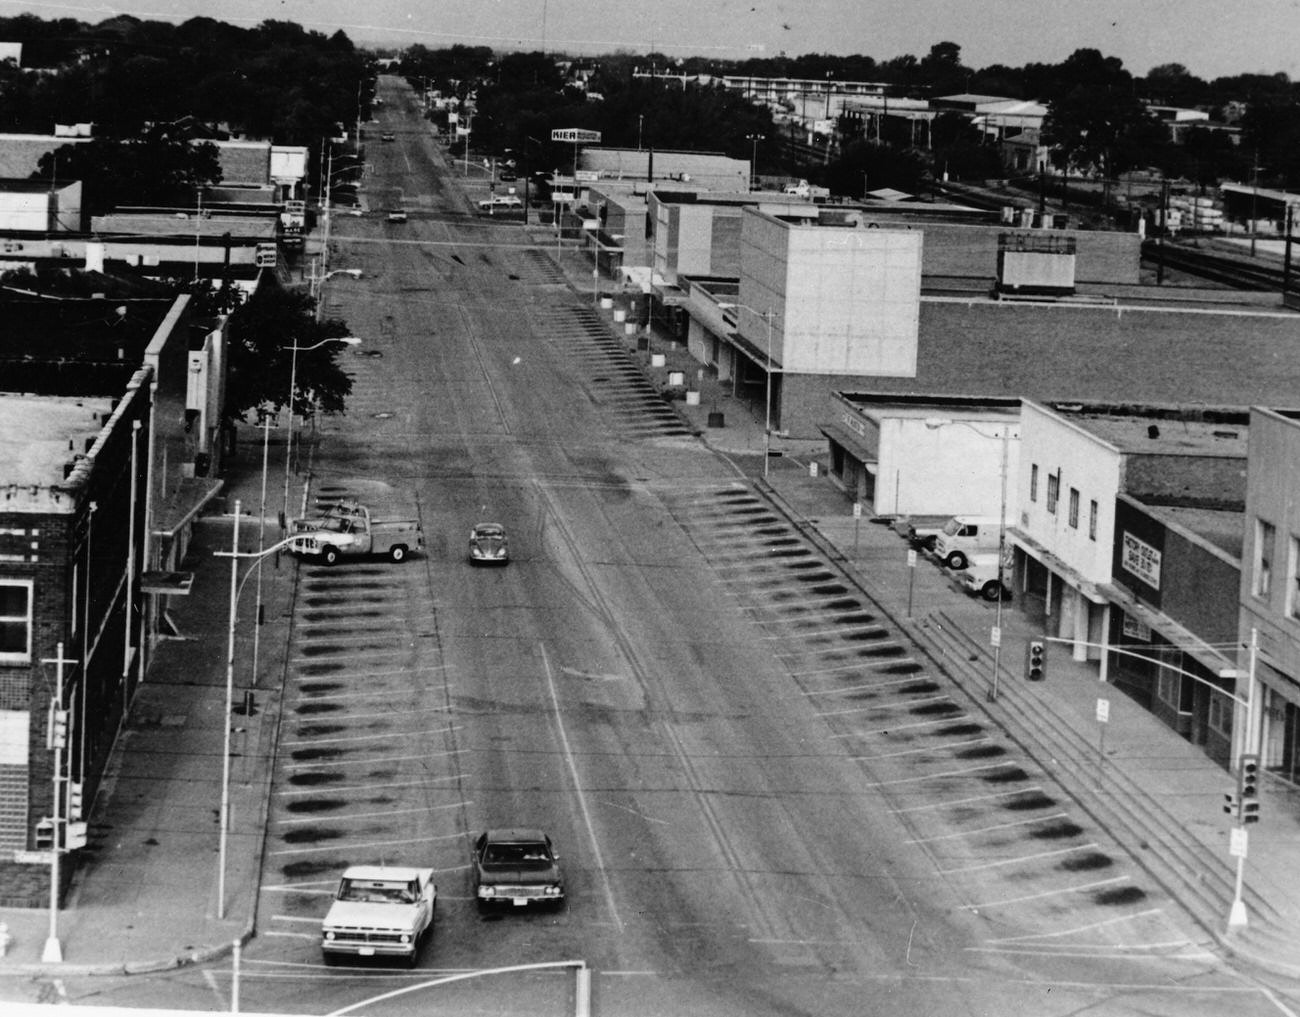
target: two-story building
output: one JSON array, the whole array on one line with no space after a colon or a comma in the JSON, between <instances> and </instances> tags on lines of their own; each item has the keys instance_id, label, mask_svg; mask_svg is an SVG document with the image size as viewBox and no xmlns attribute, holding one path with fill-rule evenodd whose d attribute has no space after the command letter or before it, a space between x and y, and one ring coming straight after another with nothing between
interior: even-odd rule
<instances>
[{"instance_id":1,"label":"two-story building","mask_svg":"<svg viewBox=\"0 0 1300 1017\"><path fill-rule=\"evenodd\" d=\"M1239 590L1238 669L1247 674L1253 717L1238 724L1236 742L1239 752L1259 752L1263 766L1294 784L1300 783L1300 411L1257 407L1251 410L1241 577Z\"/></svg>"}]
</instances>

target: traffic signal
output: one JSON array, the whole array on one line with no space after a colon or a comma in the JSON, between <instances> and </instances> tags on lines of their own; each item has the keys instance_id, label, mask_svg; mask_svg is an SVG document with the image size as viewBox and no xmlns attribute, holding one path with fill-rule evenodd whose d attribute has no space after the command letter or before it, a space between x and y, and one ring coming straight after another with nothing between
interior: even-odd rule
<instances>
[{"instance_id":1,"label":"traffic signal","mask_svg":"<svg viewBox=\"0 0 1300 1017\"><path fill-rule=\"evenodd\" d=\"M82 819L83 801L83 783L78 781L68 781L68 817L72 820L78 820Z\"/></svg>"},{"instance_id":2,"label":"traffic signal","mask_svg":"<svg viewBox=\"0 0 1300 1017\"><path fill-rule=\"evenodd\" d=\"M47 748L52 750L66 748L67 740L68 716L69 711L60 709L52 701L47 716Z\"/></svg>"},{"instance_id":3,"label":"traffic signal","mask_svg":"<svg viewBox=\"0 0 1300 1017\"><path fill-rule=\"evenodd\" d=\"M1045 640L1036 639L1029 641L1026 648L1025 667L1025 678L1029 681L1043 681L1046 675L1047 647Z\"/></svg>"},{"instance_id":4,"label":"traffic signal","mask_svg":"<svg viewBox=\"0 0 1300 1017\"><path fill-rule=\"evenodd\" d=\"M1240 805L1240 821L1243 825L1258 822L1260 806L1259 793L1259 756L1255 754L1243 754L1240 759L1238 774L1238 793Z\"/></svg>"},{"instance_id":5,"label":"traffic signal","mask_svg":"<svg viewBox=\"0 0 1300 1017\"><path fill-rule=\"evenodd\" d=\"M36 825L34 842L36 851L51 850L54 848L55 824L50 817L40 819Z\"/></svg>"},{"instance_id":6,"label":"traffic signal","mask_svg":"<svg viewBox=\"0 0 1300 1017\"><path fill-rule=\"evenodd\" d=\"M1241 816L1239 806L1240 800L1237 794L1233 793L1224 793L1225 802L1223 806L1223 811L1227 814L1237 817Z\"/></svg>"}]
</instances>

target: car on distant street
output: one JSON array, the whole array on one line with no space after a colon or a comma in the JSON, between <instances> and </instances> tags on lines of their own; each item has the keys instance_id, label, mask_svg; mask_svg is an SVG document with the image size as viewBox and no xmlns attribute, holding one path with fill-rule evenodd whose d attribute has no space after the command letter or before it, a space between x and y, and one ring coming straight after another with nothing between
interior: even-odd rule
<instances>
[{"instance_id":1,"label":"car on distant street","mask_svg":"<svg viewBox=\"0 0 1300 1017\"><path fill-rule=\"evenodd\" d=\"M523 206L521 199L516 195L496 195L478 202L478 210L487 212L520 210Z\"/></svg>"},{"instance_id":2,"label":"car on distant street","mask_svg":"<svg viewBox=\"0 0 1300 1017\"><path fill-rule=\"evenodd\" d=\"M469 538L469 554L472 563L489 563L506 564L509 559L509 541L504 527L497 523L480 523L472 529Z\"/></svg>"},{"instance_id":3,"label":"car on distant street","mask_svg":"<svg viewBox=\"0 0 1300 1017\"><path fill-rule=\"evenodd\" d=\"M381 136L381 141L385 143L389 143L395 141L395 135L392 133L383 133Z\"/></svg>"},{"instance_id":4,"label":"car on distant street","mask_svg":"<svg viewBox=\"0 0 1300 1017\"><path fill-rule=\"evenodd\" d=\"M558 856L548 835L535 828L500 828L485 831L475 840L472 854L473 892L480 908L485 910L497 903L520 907L536 904L561 905L564 899L565 891Z\"/></svg>"},{"instance_id":5,"label":"car on distant street","mask_svg":"<svg viewBox=\"0 0 1300 1017\"><path fill-rule=\"evenodd\" d=\"M387 221L391 223L406 223L408 219L406 210L395 209L387 211Z\"/></svg>"}]
</instances>

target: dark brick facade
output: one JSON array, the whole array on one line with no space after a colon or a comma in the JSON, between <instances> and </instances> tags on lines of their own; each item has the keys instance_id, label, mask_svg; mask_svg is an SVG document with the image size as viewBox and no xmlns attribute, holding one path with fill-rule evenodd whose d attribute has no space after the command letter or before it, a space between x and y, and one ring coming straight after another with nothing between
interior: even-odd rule
<instances>
[{"instance_id":1,"label":"dark brick facade","mask_svg":"<svg viewBox=\"0 0 1300 1017\"><path fill-rule=\"evenodd\" d=\"M99 432L80 449L68 448L63 483L51 489L40 507L26 512L14 501L0 503L0 579L32 584L31 663L0 663L0 711L27 712L28 737L25 768L19 747L6 745L6 765L0 769L0 906L48 907L50 866L46 852L37 853L36 827L42 818L54 814L54 764L59 757L66 780L80 781L87 811L99 784L116 734L143 666L139 577L143 559L151 372L138 370L109 414L107 399ZM67 749L58 755L47 746L47 713L59 679L56 659L61 642L66 663L62 669L63 703L68 712ZM65 856L64 877L75 868L75 852ZM66 815L66 788L61 794L60 813Z\"/></svg>"}]
</instances>

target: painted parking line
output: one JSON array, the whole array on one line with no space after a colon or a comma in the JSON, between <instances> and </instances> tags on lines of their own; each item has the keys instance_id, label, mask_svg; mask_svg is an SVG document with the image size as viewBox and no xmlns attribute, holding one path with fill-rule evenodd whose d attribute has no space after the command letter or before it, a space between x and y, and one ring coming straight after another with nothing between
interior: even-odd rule
<instances>
[{"instance_id":1,"label":"painted parking line","mask_svg":"<svg viewBox=\"0 0 1300 1017\"><path fill-rule=\"evenodd\" d=\"M902 708L910 709L919 705L941 702L952 702L951 697L946 695L928 696L887 703L874 704L848 709L815 713L814 716L822 718L846 715L867 712L878 712L882 710L896 710Z\"/></svg>"},{"instance_id":2,"label":"painted parking line","mask_svg":"<svg viewBox=\"0 0 1300 1017\"><path fill-rule=\"evenodd\" d=\"M952 724L968 718L970 714L958 713L934 720L894 725L884 728L831 733L831 738L850 738L859 737L864 738L888 735L896 732ZM898 707L906 706L906 703L897 703ZM1007 765L1003 763L994 765Z\"/></svg>"},{"instance_id":3,"label":"painted parking line","mask_svg":"<svg viewBox=\"0 0 1300 1017\"><path fill-rule=\"evenodd\" d=\"M284 856L345 850L350 851L373 848L384 848L412 844L428 844L442 840L463 839L461 832L447 835L402 839L389 839L360 842L355 842L344 840L333 840L325 844L307 847L280 849L267 852L268 856Z\"/></svg>"},{"instance_id":4,"label":"painted parking line","mask_svg":"<svg viewBox=\"0 0 1300 1017\"><path fill-rule=\"evenodd\" d=\"M273 793L278 797L300 797L306 795L319 795L323 793L338 794L351 791L364 792L371 792L383 789L410 787L425 787L431 783L452 780L460 780L470 775L464 774L450 774L452 775L428 776L418 780L395 781L376 783L372 782L350 785L331 785L279 790Z\"/></svg>"},{"instance_id":5,"label":"painted parking line","mask_svg":"<svg viewBox=\"0 0 1300 1017\"><path fill-rule=\"evenodd\" d=\"M354 724L359 721L375 719L390 720L425 714L447 714L452 708L447 706L437 707L407 708L395 703L390 709L371 713L349 712L343 718L348 724ZM314 704L322 701L314 697L301 700L300 705ZM311 722L321 719L313 715L298 718L304 722ZM313 738L313 744L319 744L317 740ZM429 733L438 733L436 730Z\"/></svg>"},{"instance_id":6,"label":"painted parking line","mask_svg":"<svg viewBox=\"0 0 1300 1017\"><path fill-rule=\"evenodd\" d=\"M1032 785L1026 788L1019 788L998 792L941 802L930 802L920 805L893 809L897 813L908 813L930 811L990 801L991 800L1035 793L1041 793L1041 787L1037 785Z\"/></svg>"},{"instance_id":7,"label":"painted parking line","mask_svg":"<svg viewBox=\"0 0 1300 1017\"><path fill-rule=\"evenodd\" d=\"M921 674L914 674L902 678L873 681L857 685L801 692L798 698L810 698L824 696L844 695L864 691L874 691L892 687L909 685L921 681L928 680L928 676ZM919 700L900 700L899 705L909 705ZM819 672L812 672L808 675L816 676Z\"/></svg>"},{"instance_id":8,"label":"painted parking line","mask_svg":"<svg viewBox=\"0 0 1300 1017\"><path fill-rule=\"evenodd\" d=\"M864 642L860 640L851 640L851 635L862 632L880 632L882 641L897 641L888 639L893 633L882 625L874 623L862 623L852 626L835 626L823 629L800 630L796 632L765 635L760 638L766 641L777 641L788 642L792 640L806 639L829 636L840 636L847 640L855 642ZM790 624L791 622L776 621L776 624Z\"/></svg>"},{"instance_id":9,"label":"painted parking line","mask_svg":"<svg viewBox=\"0 0 1300 1017\"><path fill-rule=\"evenodd\" d=\"M1051 814L1038 816L1018 821L1003 823L928 837L910 839L903 842L907 844L919 844L978 836L986 833L1031 825L1051 820L1068 818L1068 814L1063 811Z\"/></svg>"},{"instance_id":10,"label":"painted parking line","mask_svg":"<svg viewBox=\"0 0 1300 1017\"><path fill-rule=\"evenodd\" d=\"M461 807L460 803L448 803L443 805L423 806L416 808L391 809L359 813L349 812L326 815L319 813L307 816L274 820L271 825L280 826L288 826L311 823L319 823L326 820L331 822L348 821L405 814L427 814L438 811L456 809Z\"/></svg>"},{"instance_id":11,"label":"painted parking line","mask_svg":"<svg viewBox=\"0 0 1300 1017\"><path fill-rule=\"evenodd\" d=\"M1086 892L1124 882L1130 882L1131 878L1127 874L1107 879L1079 885L1059 888L1034 894L977 903L960 905L962 910L980 911L1016 905L1046 898Z\"/></svg>"},{"instance_id":12,"label":"painted parking line","mask_svg":"<svg viewBox=\"0 0 1300 1017\"><path fill-rule=\"evenodd\" d=\"M393 676L408 676L431 671L445 670L451 668L451 664L428 664L401 668L372 671L333 671L327 674L317 675L294 675L294 681L316 681L335 678L371 678ZM342 694L340 698L351 696L380 695L388 694L382 691L373 693L361 692Z\"/></svg>"},{"instance_id":13,"label":"painted parking line","mask_svg":"<svg viewBox=\"0 0 1300 1017\"><path fill-rule=\"evenodd\" d=\"M371 660L376 657L405 656L410 653L409 647L396 650L377 648L371 650L350 646L342 646L340 650L348 650L357 649L362 652L350 653L323 651L310 656L296 657L290 659L289 663L296 666L316 664L327 662L332 664L337 663L342 659L352 659Z\"/></svg>"},{"instance_id":14,"label":"painted parking line","mask_svg":"<svg viewBox=\"0 0 1300 1017\"><path fill-rule=\"evenodd\" d=\"M286 746L287 749L317 748L324 745L341 744L353 744L365 742L384 741L390 741L394 738L399 736L404 732L389 730L378 734L343 736L332 738L313 738L307 741L296 742ZM432 736L451 732L460 729L453 725L444 728L429 731L405 732Z\"/></svg>"},{"instance_id":15,"label":"painted parking line","mask_svg":"<svg viewBox=\"0 0 1300 1017\"><path fill-rule=\"evenodd\" d=\"M857 755L850 758L862 761L869 761L882 760L917 755L933 755L938 751L967 746L989 743L994 739L987 737L983 737L953 742L946 742L941 746L928 745L894 752L871 755Z\"/></svg>"},{"instance_id":16,"label":"painted parking line","mask_svg":"<svg viewBox=\"0 0 1300 1017\"><path fill-rule=\"evenodd\" d=\"M871 786L880 787L892 786L958 777L964 777L981 772L998 769L1004 769L1009 765L1005 760L997 763L979 765L935 773L871 782ZM859 758L850 755L850 759Z\"/></svg>"},{"instance_id":17,"label":"painted parking line","mask_svg":"<svg viewBox=\"0 0 1300 1017\"><path fill-rule=\"evenodd\" d=\"M991 944L1007 944L1031 942L1092 932L1115 925L1128 923L1150 917L1164 916L1164 908L1150 908L1136 913L1118 916L1070 928L1046 932L1006 937L998 937L985 940Z\"/></svg>"},{"instance_id":18,"label":"painted parking line","mask_svg":"<svg viewBox=\"0 0 1300 1017\"><path fill-rule=\"evenodd\" d=\"M354 765L362 765L371 766L382 763L390 763L410 761L428 761L441 757L448 757L458 755L459 751L455 749L399 756L385 756L377 757L369 756L336 760L312 760L285 764L285 770L289 772L307 770L328 770L335 767L344 767Z\"/></svg>"}]
</instances>

